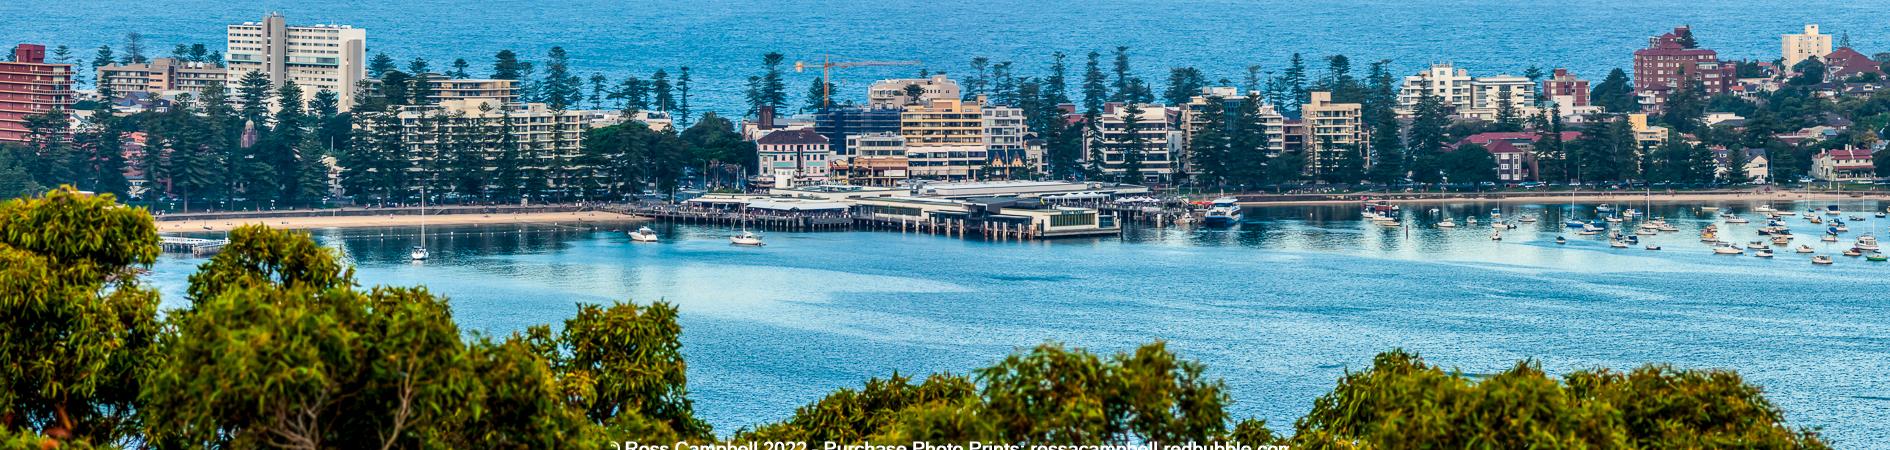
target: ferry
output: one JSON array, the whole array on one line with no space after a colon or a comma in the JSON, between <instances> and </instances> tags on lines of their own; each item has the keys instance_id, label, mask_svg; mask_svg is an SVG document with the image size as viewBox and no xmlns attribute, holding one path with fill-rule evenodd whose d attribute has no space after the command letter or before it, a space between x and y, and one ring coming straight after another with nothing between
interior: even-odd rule
<instances>
[{"instance_id":1,"label":"ferry","mask_svg":"<svg viewBox=\"0 0 1890 450\"><path fill-rule=\"evenodd\" d=\"M1243 217L1243 213L1235 198L1228 197L1214 199L1204 217L1203 224L1207 226L1229 226L1239 223Z\"/></svg>"},{"instance_id":2,"label":"ferry","mask_svg":"<svg viewBox=\"0 0 1890 450\"><path fill-rule=\"evenodd\" d=\"M647 227L641 227L638 229L627 234L633 242L658 242L658 237L655 231Z\"/></svg>"}]
</instances>

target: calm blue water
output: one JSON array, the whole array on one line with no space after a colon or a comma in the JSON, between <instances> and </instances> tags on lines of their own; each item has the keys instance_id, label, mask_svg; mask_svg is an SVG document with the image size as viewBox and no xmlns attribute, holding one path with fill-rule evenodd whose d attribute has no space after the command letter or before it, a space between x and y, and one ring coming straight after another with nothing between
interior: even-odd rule
<instances>
[{"instance_id":1,"label":"calm blue water","mask_svg":"<svg viewBox=\"0 0 1890 450\"><path fill-rule=\"evenodd\" d=\"M1732 58L1778 59L1780 33L1798 32L1805 22L1821 23L1826 33L1849 32L1855 46L1867 54L1890 50L1890 22L1883 21L1883 1L1818 1L1719 0L1708 3L1675 0L1517 1L1479 0L1213 0L1191 1L1075 0L1010 1L744 0L660 1L566 0L266 0L237 2L213 0L12 0L0 3L0 44L21 41L71 45L87 61L98 44L120 45L126 32L144 33L154 54L166 54L175 43L204 43L221 48L225 24L258 20L266 11L281 11L297 24L344 23L368 29L370 52L386 52L402 62L424 56L437 67L465 57L484 73L497 49L512 48L536 61L554 44L567 48L581 73L647 75L662 67L692 66L697 107L739 113L744 79L758 71L760 54L779 50L790 60L818 60L823 53L868 60L919 60L936 71L967 72L973 56L1016 62L1020 74L1043 74L1053 51L1071 53L1073 79L1081 72L1081 55L1095 49L1107 55L1117 44L1132 47L1136 72L1160 88L1170 66L1192 65L1205 69L1210 79L1242 80L1245 66L1257 64L1278 71L1292 52L1304 52L1314 67L1324 67L1316 55L1349 54L1361 75L1368 60L1391 59L1400 76L1434 62L1453 61L1477 74L1518 73L1528 65L1565 66L1598 83L1608 69L1629 67L1631 52L1675 25L1692 24L1702 44ZM874 79L915 74L915 67L849 69L836 74L844 98L863 100L865 86ZM791 77L788 91L797 107L814 73Z\"/></svg>"},{"instance_id":2,"label":"calm blue water","mask_svg":"<svg viewBox=\"0 0 1890 450\"><path fill-rule=\"evenodd\" d=\"M1885 300L1890 265L1839 256L1835 266L1812 266L1806 256L1784 251L1774 259L1712 255L1696 236L1711 217L1680 206L1655 207L1682 231L1644 238L1666 250L1609 249L1604 239L1568 234L1569 244L1555 245L1567 205L1510 207L1543 218L1492 243L1487 225L1444 230L1429 226L1440 215L1407 210L1412 229L1389 229L1361 221L1351 206L1264 209L1234 230L1135 229L1120 239L990 242L886 232L768 233L765 249L730 247L725 229L661 225L664 243L634 245L617 229L550 225L433 228L433 261L413 265L404 256L416 237L413 229L318 230L318 240L346 251L366 284L426 285L450 298L464 327L497 334L564 320L583 302L667 300L679 306L697 411L721 432L789 416L795 407L874 376L969 370L1047 340L1113 353L1161 338L1229 383L1236 413L1286 427L1347 370L1367 367L1373 354L1400 346L1469 373L1495 373L1531 357L1552 371L1665 362L1689 368L1736 368L1787 410L1792 424L1822 426L1842 448L1881 447L1890 431L1890 303ZM152 275L170 307L181 306L184 279L201 260L166 257ZM1815 241L1822 228L1791 217L1800 241L1833 255L1840 247ZM1725 226L1724 238L1741 242L1756 239L1755 224ZM1883 237L1889 221L1875 219L1853 227L1845 242L1868 229ZM1453 217L1487 213L1489 206L1447 207Z\"/></svg>"}]
</instances>

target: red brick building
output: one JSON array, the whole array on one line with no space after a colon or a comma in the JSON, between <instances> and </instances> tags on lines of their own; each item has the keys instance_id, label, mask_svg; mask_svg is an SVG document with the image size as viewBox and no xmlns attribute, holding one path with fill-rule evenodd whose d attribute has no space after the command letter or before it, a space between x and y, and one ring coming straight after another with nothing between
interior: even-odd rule
<instances>
[{"instance_id":1,"label":"red brick building","mask_svg":"<svg viewBox=\"0 0 1890 450\"><path fill-rule=\"evenodd\" d=\"M1564 68L1555 68L1551 78L1543 81L1543 98L1554 99L1561 97L1573 98L1573 103L1565 106L1581 107L1590 106L1590 89L1588 80L1580 79Z\"/></svg>"},{"instance_id":2,"label":"red brick building","mask_svg":"<svg viewBox=\"0 0 1890 450\"><path fill-rule=\"evenodd\" d=\"M35 44L20 44L14 50L14 62L0 62L0 142L25 142L27 134L26 117L69 108L74 102L72 88L72 68L70 64L45 64L46 52L44 46Z\"/></svg>"},{"instance_id":3,"label":"red brick building","mask_svg":"<svg viewBox=\"0 0 1890 450\"><path fill-rule=\"evenodd\" d=\"M1649 39L1649 47L1634 52L1633 77L1635 90L1643 99L1643 103L1652 109L1659 109L1669 94L1686 84L1697 80L1703 85L1706 96L1725 92L1736 83L1736 67L1730 62L1720 62L1715 51L1691 45L1693 38L1689 27L1681 26L1670 32Z\"/></svg>"},{"instance_id":4,"label":"red brick building","mask_svg":"<svg viewBox=\"0 0 1890 450\"><path fill-rule=\"evenodd\" d=\"M1823 57L1827 72L1825 82L1842 82L1861 75L1874 74L1881 80L1885 74L1881 68L1880 63L1869 58L1849 47L1842 47Z\"/></svg>"}]
</instances>

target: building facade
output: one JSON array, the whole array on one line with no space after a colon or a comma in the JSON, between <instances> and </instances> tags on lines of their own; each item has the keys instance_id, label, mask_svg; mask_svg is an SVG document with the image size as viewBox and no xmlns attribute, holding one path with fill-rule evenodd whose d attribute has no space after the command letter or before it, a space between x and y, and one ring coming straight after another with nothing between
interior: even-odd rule
<instances>
[{"instance_id":1,"label":"building facade","mask_svg":"<svg viewBox=\"0 0 1890 450\"><path fill-rule=\"evenodd\" d=\"M1085 141L1085 157L1099 156L1102 173L1106 176L1120 179L1126 175L1131 167L1131 152L1138 157L1137 168L1141 175L1140 179L1122 181L1130 183L1157 182L1171 178L1177 168L1171 141L1170 110L1160 104L1137 104L1134 108L1118 103L1108 103L1105 107L1096 130L1099 135Z\"/></svg>"},{"instance_id":2,"label":"building facade","mask_svg":"<svg viewBox=\"0 0 1890 450\"><path fill-rule=\"evenodd\" d=\"M827 138L836 156L846 157L857 153L851 148L852 142L849 136L870 134L889 133L897 134L900 129L901 110L892 108L870 108L855 106L839 106L822 110L814 114L814 127L816 131Z\"/></svg>"},{"instance_id":3,"label":"building facade","mask_svg":"<svg viewBox=\"0 0 1890 450\"><path fill-rule=\"evenodd\" d=\"M1833 51L1831 35L1820 34L1818 24L1805 24L1801 34L1786 34L1782 36L1782 54L1783 70L1791 72L1800 62L1813 57L1822 58Z\"/></svg>"},{"instance_id":4,"label":"building facade","mask_svg":"<svg viewBox=\"0 0 1890 450\"><path fill-rule=\"evenodd\" d=\"M1446 107L1454 109L1468 108L1472 102L1472 78L1466 69L1456 68L1450 63L1435 64L1421 73L1405 77L1397 99L1397 111L1400 116L1412 115L1416 106L1425 95L1437 97Z\"/></svg>"},{"instance_id":5,"label":"building facade","mask_svg":"<svg viewBox=\"0 0 1890 450\"><path fill-rule=\"evenodd\" d=\"M831 171L830 163L831 149L827 138L807 127L773 132L756 141L759 172L764 181L771 181L773 187L783 188L829 183Z\"/></svg>"},{"instance_id":6,"label":"building facade","mask_svg":"<svg viewBox=\"0 0 1890 450\"><path fill-rule=\"evenodd\" d=\"M847 135L847 145L854 154L849 157L841 158L837 157L833 164L836 181L857 185L889 187L897 185L908 178L909 166L905 139L897 133L889 132Z\"/></svg>"},{"instance_id":7,"label":"building facade","mask_svg":"<svg viewBox=\"0 0 1890 450\"><path fill-rule=\"evenodd\" d=\"M1022 178L1035 169L1039 162L1031 159L1027 151L1026 139L1027 131L1026 118L1022 109L1008 106L986 106L982 108L986 149L988 159L986 173L987 177L1003 178Z\"/></svg>"},{"instance_id":8,"label":"building facade","mask_svg":"<svg viewBox=\"0 0 1890 450\"><path fill-rule=\"evenodd\" d=\"M1324 173L1344 157L1342 151L1355 148L1361 158L1365 158L1367 140L1362 120L1362 103L1332 103L1330 92L1310 92L1309 103L1302 105L1301 110L1306 137L1308 169L1313 174Z\"/></svg>"},{"instance_id":9,"label":"building facade","mask_svg":"<svg viewBox=\"0 0 1890 450\"><path fill-rule=\"evenodd\" d=\"M1697 81L1704 88L1703 97L1725 92L1736 83L1736 69L1734 64L1718 61L1716 51L1696 47L1689 27L1681 26L1670 32L1649 39L1649 47L1634 52L1633 79L1635 90L1642 98L1643 106L1657 111L1672 92Z\"/></svg>"},{"instance_id":10,"label":"building facade","mask_svg":"<svg viewBox=\"0 0 1890 450\"><path fill-rule=\"evenodd\" d=\"M1589 97L1590 93L1589 81L1579 78L1565 68L1555 68L1550 78L1542 81L1542 95L1548 99L1556 102L1558 106L1567 107L1582 107L1591 106Z\"/></svg>"},{"instance_id":11,"label":"building facade","mask_svg":"<svg viewBox=\"0 0 1890 450\"><path fill-rule=\"evenodd\" d=\"M341 25L288 26L284 16L272 13L264 17L262 21L228 25L226 36L227 79L238 80L250 72L260 72L268 76L274 86L289 80L302 87L305 101L313 98L322 89L339 93L341 109L346 110L355 103L357 84L366 79L365 30Z\"/></svg>"},{"instance_id":12,"label":"building facade","mask_svg":"<svg viewBox=\"0 0 1890 450\"><path fill-rule=\"evenodd\" d=\"M68 64L50 64L45 61L46 52L44 46L35 44L20 44L13 51L12 61L0 62L0 142L28 142L27 118L31 116L70 109L74 101L72 86L72 66Z\"/></svg>"},{"instance_id":13,"label":"building facade","mask_svg":"<svg viewBox=\"0 0 1890 450\"><path fill-rule=\"evenodd\" d=\"M1874 179L1875 175L1871 149L1863 148L1849 148L1851 149L1831 150L1820 153L1813 157L1811 172L1813 178L1820 181L1858 181Z\"/></svg>"},{"instance_id":14,"label":"building facade","mask_svg":"<svg viewBox=\"0 0 1890 450\"><path fill-rule=\"evenodd\" d=\"M959 84L945 75L934 75L928 78L892 79L881 80L872 84L869 89L868 108L883 109L898 109L935 100L949 99L953 100L962 99ZM917 90L920 95L916 98L908 94L913 90ZM908 86L917 86L916 89Z\"/></svg>"},{"instance_id":15,"label":"building facade","mask_svg":"<svg viewBox=\"0 0 1890 450\"><path fill-rule=\"evenodd\" d=\"M1182 149L1181 169L1191 173L1200 173L1199 169L1190 163L1186 153L1192 146L1196 135L1208 125L1207 110L1212 106L1218 106L1223 112L1223 120L1235 120L1249 97L1243 96L1235 87L1208 87L1202 89L1202 95L1195 96L1179 108L1177 148ZM1261 104L1257 112L1258 123L1267 137L1267 156L1276 156L1285 151L1287 141L1285 119L1271 104Z\"/></svg>"},{"instance_id":16,"label":"building facade","mask_svg":"<svg viewBox=\"0 0 1890 450\"><path fill-rule=\"evenodd\" d=\"M516 103L518 99L516 80L500 79L456 79L436 74L428 74L428 79L434 99L439 102L466 101L490 101L501 105Z\"/></svg>"},{"instance_id":17,"label":"building facade","mask_svg":"<svg viewBox=\"0 0 1890 450\"><path fill-rule=\"evenodd\" d=\"M955 181L973 179L982 175L989 160L985 137L985 125L982 108L978 103L953 99L934 99L922 104L908 106L902 111L900 133L905 140L911 176L917 178L929 178Z\"/></svg>"},{"instance_id":18,"label":"building facade","mask_svg":"<svg viewBox=\"0 0 1890 450\"><path fill-rule=\"evenodd\" d=\"M183 61L170 58L155 58L146 63L115 64L98 67L95 78L100 86L107 86L119 96L135 92L161 93L170 92L182 92L200 96L205 88L214 83L227 83L228 70L213 63Z\"/></svg>"},{"instance_id":19,"label":"building facade","mask_svg":"<svg viewBox=\"0 0 1890 450\"><path fill-rule=\"evenodd\" d=\"M496 172L496 163L507 150L516 151L521 171L540 175L529 182L542 183L553 191L570 190L585 168L575 164L580 158L584 131L613 124L617 117L598 111L553 111L543 103L524 103L501 104L488 100L454 100L431 105L406 106L393 115L391 124L375 119L365 120L361 134L392 133L397 137L408 159L412 161L409 190L418 190L420 181L431 179L431 169L462 156L453 152L477 152L477 158L489 162L482 170ZM498 142L480 138L489 133L505 134L504 141ZM510 142L511 149L501 142Z\"/></svg>"}]
</instances>

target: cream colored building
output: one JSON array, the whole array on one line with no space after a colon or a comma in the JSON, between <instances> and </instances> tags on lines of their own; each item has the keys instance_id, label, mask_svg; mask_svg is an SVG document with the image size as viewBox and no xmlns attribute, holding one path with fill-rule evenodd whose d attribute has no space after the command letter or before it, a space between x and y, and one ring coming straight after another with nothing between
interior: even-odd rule
<instances>
[{"instance_id":1,"label":"cream colored building","mask_svg":"<svg viewBox=\"0 0 1890 450\"><path fill-rule=\"evenodd\" d=\"M1435 64L1421 73L1405 77L1398 95L1396 111L1402 116L1411 115L1423 96L1427 93L1438 98L1447 108L1467 108L1472 102L1472 78L1466 69L1456 68L1450 63Z\"/></svg>"},{"instance_id":2,"label":"cream colored building","mask_svg":"<svg viewBox=\"0 0 1890 450\"><path fill-rule=\"evenodd\" d=\"M227 70L212 63L183 61L170 58L157 58L145 63L114 64L98 67L96 74L99 86L108 86L116 93L121 95L132 92L148 92L152 93L183 92L199 97L209 84L222 82L227 84Z\"/></svg>"},{"instance_id":3,"label":"cream colored building","mask_svg":"<svg viewBox=\"0 0 1890 450\"><path fill-rule=\"evenodd\" d=\"M847 136L847 146L855 155L834 163L836 181L857 185L891 187L908 178L909 164L905 139L897 133L883 133L853 134Z\"/></svg>"},{"instance_id":4,"label":"cream colored building","mask_svg":"<svg viewBox=\"0 0 1890 450\"><path fill-rule=\"evenodd\" d=\"M1342 155L1328 153L1356 146L1362 159L1366 153L1366 138L1362 120L1362 105L1358 103L1332 103L1330 92L1310 92L1309 102L1301 107L1302 120L1305 124L1308 168L1312 173L1317 174L1329 169L1327 162L1336 162Z\"/></svg>"},{"instance_id":5,"label":"cream colored building","mask_svg":"<svg viewBox=\"0 0 1890 450\"><path fill-rule=\"evenodd\" d=\"M313 98L321 89L339 93L341 109L346 110L354 104L358 84L366 78L365 30L343 25L288 26L282 14L270 13L262 21L228 25L226 37L227 79L234 83L250 72L262 72L276 85L291 80L302 88L305 101Z\"/></svg>"},{"instance_id":6,"label":"cream colored building","mask_svg":"<svg viewBox=\"0 0 1890 450\"><path fill-rule=\"evenodd\" d=\"M1177 166L1170 143L1172 131L1167 107L1157 104L1136 104L1141 113L1133 115L1136 125L1132 136L1128 127L1130 108L1121 104L1112 103L1106 104L1097 129L1101 139L1085 139L1085 157L1095 154L1100 154L1102 171L1106 176L1119 177L1127 173L1127 156L1132 149L1137 150L1140 156L1140 166L1141 180L1121 180L1126 183L1138 183L1168 179L1175 173ZM1138 149L1132 147L1132 137L1139 137L1142 143ZM1087 148L1099 142L1102 148Z\"/></svg>"},{"instance_id":7,"label":"cream colored building","mask_svg":"<svg viewBox=\"0 0 1890 450\"><path fill-rule=\"evenodd\" d=\"M945 75L934 75L928 78L890 79L877 81L869 87L868 108L897 109L934 100L948 99L955 100L962 98L959 84ZM919 86L922 93L916 100L907 95L908 86Z\"/></svg>"},{"instance_id":8,"label":"cream colored building","mask_svg":"<svg viewBox=\"0 0 1890 450\"><path fill-rule=\"evenodd\" d=\"M964 180L978 178L984 171L988 156L983 109L977 102L969 102L956 99L934 99L922 104L907 106L901 114L901 136L905 139L911 177L951 180Z\"/></svg>"},{"instance_id":9,"label":"cream colored building","mask_svg":"<svg viewBox=\"0 0 1890 450\"><path fill-rule=\"evenodd\" d=\"M1469 106L1458 110L1458 116L1488 120L1495 120L1500 114L1502 105L1506 100L1518 118L1525 118L1535 113L1536 84L1524 76L1498 75L1489 77L1477 77L1471 81L1471 102Z\"/></svg>"},{"instance_id":10,"label":"cream colored building","mask_svg":"<svg viewBox=\"0 0 1890 450\"><path fill-rule=\"evenodd\" d=\"M1238 114L1247 98L1234 87L1208 87L1203 89L1202 95L1193 96L1189 102L1180 108L1180 141L1176 147L1184 149L1191 148L1195 135L1208 124L1204 114L1212 102L1218 102L1226 115ZM1276 156L1285 151L1285 119L1272 104L1262 104L1258 112L1258 123L1262 126L1267 137L1267 152L1269 156ZM1185 163L1183 168L1191 173L1198 173L1199 169Z\"/></svg>"},{"instance_id":11,"label":"cream colored building","mask_svg":"<svg viewBox=\"0 0 1890 450\"><path fill-rule=\"evenodd\" d=\"M504 104L515 103L518 99L516 80L498 79L454 79L436 75L429 78L434 99L442 102L460 100L489 100Z\"/></svg>"},{"instance_id":12,"label":"cream colored building","mask_svg":"<svg viewBox=\"0 0 1890 450\"><path fill-rule=\"evenodd\" d=\"M1483 77L1472 77L1466 69L1456 68L1449 63L1435 65L1419 74L1406 77L1398 96L1398 104L1395 110L1401 116L1407 117L1415 113L1415 108L1426 91L1438 98L1442 104L1457 116L1487 120L1494 120L1500 111L1499 107L1508 94L1507 100L1521 118L1535 113L1536 84L1525 77L1506 75Z\"/></svg>"},{"instance_id":13,"label":"cream colored building","mask_svg":"<svg viewBox=\"0 0 1890 450\"><path fill-rule=\"evenodd\" d=\"M1026 118L1022 109L1008 106L986 106L982 108L987 155L990 160L987 175L995 177L1022 177L1028 172L1036 170L1038 162L1031 159L1028 153L1025 138L1027 131Z\"/></svg>"},{"instance_id":14,"label":"cream colored building","mask_svg":"<svg viewBox=\"0 0 1890 450\"><path fill-rule=\"evenodd\" d=\"M509 119L509 137L525 171L547 171L553 168L564 169L559 173L543 172L545 180L554 189L570 185L583 168L575 165L581 151L582 137L586 130L616 124L622 116L602 111L553 111L543 103L523 103L502 104L489 100L452 100L432 105L403 107L397 114L398 131L409 158L415 162L413 180L425 180L431 169L455 157L449 151L473 151L486 161L496 161L507 148L482 136L503 130ZM366 120L367 132L374 132L375 120ZM496 166L489 164L484 170L494 171Z\"/></svg>"},{"instance_id":15,"label":"cream colored building","mask_svg":"<svg viewBox=\"0 0 1890 450\"><path fill-rule=\"evenodd\" d=\"M1786 34L1782 36L1782 56L1783 68L1788 71L1804 60L1813 57L1823 58L1833 51L1831 35L1820 34L1818 24L1805 24L1802 34Z\"/></svg>"}]
</instances>

